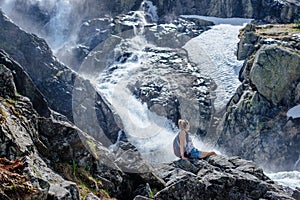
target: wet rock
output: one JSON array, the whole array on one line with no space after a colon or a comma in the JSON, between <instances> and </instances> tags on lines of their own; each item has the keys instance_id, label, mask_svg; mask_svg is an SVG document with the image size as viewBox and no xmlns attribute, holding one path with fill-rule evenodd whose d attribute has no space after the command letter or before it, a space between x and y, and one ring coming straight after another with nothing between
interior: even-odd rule
<instances>
[{"instance_id":1,"label":"wet rock","mask_svg":"<svg viewBox=\"0 0 300 200\"><path fill-rule=\"evenodd\" d=\"M207 131L212 114L212 106L213 90L215 89L215 85L213 81L206 77L201 76L201 72L187 60L187 56L184 52L161 49L147 48L146 51L149 56L148 63L143 63L144 65L140 71L134 75L130 77L131 83L128 87L136 97L146 103L150 111L155 112L157 115L166 117L176 124L179 118L185 118L190 121L192 130L191 131L196 133L200 136L205 136Z\"/></svg>"}]
</instances>

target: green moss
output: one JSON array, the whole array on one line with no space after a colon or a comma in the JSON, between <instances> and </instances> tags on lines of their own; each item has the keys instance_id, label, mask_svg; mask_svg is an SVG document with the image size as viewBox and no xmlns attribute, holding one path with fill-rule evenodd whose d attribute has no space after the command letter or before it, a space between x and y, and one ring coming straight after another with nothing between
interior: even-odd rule
<instances>
[{"instance_id":1,"label":"green moss","mask_svg":"<svg viewBox=\"0 0 300 200\"><path fill-rule=\"evenodd\" d=\"M43 177L40 171L35 167L33 167L33 172L38 176L36 177L42 178Z\"/></svg>"},{"instance_id":2,"label":"green moss","mask_svg":"<svg viewBox=\"0 0 300 200\"><path fill-rule=\"evenodd\" d=\"M72 162L72 164L66 163L64 163L54 164L54 169L66 179L70 181L72 181L76 183L79 189L81 199L85 199L87 194L89 193L93 193L94 194L102 199L107 199L107 200L111 199L114 199L109 196L109 192L104 188L101 180L97 178L92 177L92 176L88 170L87 172L86 167L82 167L74 164L76 162ZM76 170L75 168L76 173L74 173L74 166L76 166Z\"/></svg>"},{"instance_id":3,"label":"green moss","mask_svg":"<svg viewBox=\"0 0 300 200\"><path fill-rule=\"evenodd\" d=\"M91 141L87 140L87 142L86 142L93 156L97 159L99 158L97 152L97 150L95 144Z\"/></svg>"},{"instance_id":4,"label":"green moss","mask_svg":"<svg viewBox=\"0 0 300 200\"><path fill-rule=\"evenodd\" d=\"M296 20L294 22L295 25L294 26L295 29L300 29L300 19Z\"/></svg>"}]
</instances>

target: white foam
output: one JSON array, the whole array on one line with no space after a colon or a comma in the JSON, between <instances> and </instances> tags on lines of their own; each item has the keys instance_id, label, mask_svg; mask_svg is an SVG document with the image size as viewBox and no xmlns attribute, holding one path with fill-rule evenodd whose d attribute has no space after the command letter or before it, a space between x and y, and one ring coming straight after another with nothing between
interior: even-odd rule
<instances>
[{"instance_id":1,"label":"white foam","mask_svg":"<svg viewBox=\"0 0 300 200\"><path fill-rule=\"evenodd\" d=\"M274 181L281 185L286 186L292 188L300 187L300 172L298 171L282 171L284 172L270 173L266 173L266 175L272 179Z\"/></svg>"}]
</instances>

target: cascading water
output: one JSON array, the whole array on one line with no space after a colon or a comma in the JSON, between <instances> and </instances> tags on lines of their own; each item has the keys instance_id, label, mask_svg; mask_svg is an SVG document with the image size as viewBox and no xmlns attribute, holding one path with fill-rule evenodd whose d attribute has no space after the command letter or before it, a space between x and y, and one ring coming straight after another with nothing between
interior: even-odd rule
<instances>
[{"instance_id":1,"label":"cascading water","mask_svg":"<svg viewBox=\"0 0 300 200\"><path fill-rule=\"evenodd\" d=\"M122 53L127 52L131 52L131 55L120 62L116 62L110 66L100 75L98 87L100 93L106 97L121 118L124 124L124 128L128 138L139 150L142 153L143 157L152 162L172 161L175 157L172 150L172 139L174 136L174 124L170 121L149 111L147 105L143 104L133 96L126 86L128 85L127 79L133 74L136 73L143 67L147 65L148 55L144 50L145 46L150 46L142 35L143 31L143 27L147 24L145 17L144 10L141 11L137 11L132 15L135 19L132 25L134 29L135 35L132 39L123 40L116 50ZM147 14L153 16L152 12ZM148 3L147 5L153 5Z\"/></svg>"},{"instance_id":2,"label":"cascading water","mask_svg":"<svg viewBox=\"0 0 300 200\"><path fill-rule=\"evenodd\" d=\"M294 170L296 170L300 162L300 154L299 157L297 161L295 162L294 166Z\"/></svg>"},{"instance_id":3,"label":"cascading water","mask_svg":"<svg viewBox=\"0 0 300 200\"><path fill-rule=\"evenodd\" d=\"M65 44L74 39L72 33L73 23L72 19L75 17L72 14L73 6L74 2L69 0L46 0L48 1L35 0L21 1L19 2L16 0L5 0L2 2L0 2L0 5L8 16L14 20L18 25L24 29L29 32L34 32L40 36L45 38L53 50L57 50ZM36 12L41 12L35 15L46 15L43 17L49 17L49 21L42 27L35 28L36 22L31 20L30 18L24 20L24 14L18 15L20 14L16 11L16 7L19 7L20 10L20 2L22 3L21 5L32 6L30 10L34 10Z\"/></svg>"},{"instance_id":4,"label":"cascading water","mask_svg":"<svg viewBox=\"0 0 300 200\"><path fill-rule=\"evenodd\" d=\"M121 118L124 124L124 128L129 140L138 148L145 158L153 162L168 161L175 159L172 152L171 142L166 141L171 141L174 136L173 126L170 121L153 113L148 110L147 105L143 104L133 96L131 92L126 87L128 84L127 80L130 75L134 73L138 73L139 68L141 68L147 59L147 55L141 49L145 43L144 39L138 35L131 39L127 44L131 46L128 50L135 52L132 56L128 58L125 63L116 63L109 67L100 77L98 87L100 93L106 97L109 102L110 102ZM155 154L160 154L159 158L155 158Z\"/></svg>"},{"instance_id":5,"label":"cascading water","mask_svg":"<svg viewBox=\"0 0 300 200\"><path fill-rule=\"evenodd\" d=\"M141 5L141 7L145 12L145 16L151 17L150 18L151 22L157 22L158 20L157 10L156 5L155 7L151 1L146 1L144 0Z\"/></svg>"}]
</instances>

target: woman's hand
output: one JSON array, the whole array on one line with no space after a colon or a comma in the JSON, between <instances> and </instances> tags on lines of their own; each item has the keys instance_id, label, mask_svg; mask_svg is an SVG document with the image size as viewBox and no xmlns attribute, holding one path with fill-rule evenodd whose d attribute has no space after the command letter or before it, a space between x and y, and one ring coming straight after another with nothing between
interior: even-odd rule
<instances>
[{"instance_id":1,"label":"woman's hand","mask_svg":"<svg viewBox=\"0 0 300 200\"><path fill-rule=\"evenodd\" d=\"M188 160L188 158L183 155L182 157L181 155L181 159L184 160Z\"/></svg>"}]
</instances>

